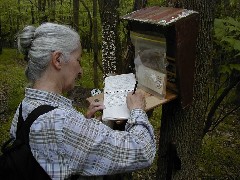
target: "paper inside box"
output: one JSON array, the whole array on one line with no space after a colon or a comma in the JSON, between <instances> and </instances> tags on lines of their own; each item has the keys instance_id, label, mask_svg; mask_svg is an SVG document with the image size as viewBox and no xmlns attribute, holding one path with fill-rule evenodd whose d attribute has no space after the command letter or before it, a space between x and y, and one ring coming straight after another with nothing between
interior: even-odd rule
<instances>
[{"instance_id":1,"label":"paper inside box","mask_svg":"<svg viewBox=\"0 0 240 180\"><path fill-rule=\"evenodd\" d=\"M166 56L166 40L164 36L160 37L143 34L132 32L131 33L131 39L135 47L135 58L134 60L136 72L136 77L138 82L142 89L160 98L160 99L164 99L166 94L167 71L166 70L167 63Z\"/></svg>"},{"instance_id":2,"label":"paper inside box","mask_svg":"<svg viewBox=\"0 0 240 180\"><path fill-rule=\"evenodd\" d=\"M164 99L166 94L166 86L167 78L166 74L156 71L142 65L141 65L137 67L136 75L138 80L139 86L146 91L160 98L160 99Z\"/></svg>"}]
</instances>

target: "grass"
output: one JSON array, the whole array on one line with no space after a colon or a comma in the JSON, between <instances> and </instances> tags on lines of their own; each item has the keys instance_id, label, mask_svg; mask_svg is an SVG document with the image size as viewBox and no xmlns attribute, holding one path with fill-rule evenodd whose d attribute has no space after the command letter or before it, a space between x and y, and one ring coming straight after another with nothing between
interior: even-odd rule
<instances>
[{"instance_id":1,"label":"grass","mask_svg":"<svg viewBox=\"0 0 240 180\"><path fill-rule=\"evenodd\" d=\"M233 116L226 120L226 121L219 125L215 131L206 135L203 141L203 146L201 154L199 161L199 166L202 177L211 177L217 179L240 179L240 155L239 157L240 151L240 139L239 141L240 133L239 129L240 127L240 119Z\"/></svg>"}]
</instances>

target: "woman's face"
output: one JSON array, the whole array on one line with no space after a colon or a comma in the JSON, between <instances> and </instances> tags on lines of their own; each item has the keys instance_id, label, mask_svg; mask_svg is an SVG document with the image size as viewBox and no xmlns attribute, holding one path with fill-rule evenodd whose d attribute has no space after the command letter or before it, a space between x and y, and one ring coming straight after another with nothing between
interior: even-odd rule
<instances>
[{"instance_id":1,"label":"woman's face","mask_svg":"<svg viewBox=\"0 0 240 180\"><path fill-rule=\"evenodd\" d=\"M64 68L63 91L64 92L66 92L74 88L75 83L76 79L81 77L83 73L83 70L80 63L81 62L81 58L82 50L80 46L79 48L71 53L68 61L65 63Z\"/></svg>"}]
</instances>

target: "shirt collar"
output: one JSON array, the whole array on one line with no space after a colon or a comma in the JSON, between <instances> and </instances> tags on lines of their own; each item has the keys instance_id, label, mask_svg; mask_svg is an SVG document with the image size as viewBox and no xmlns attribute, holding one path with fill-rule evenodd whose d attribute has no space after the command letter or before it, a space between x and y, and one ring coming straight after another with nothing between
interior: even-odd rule
<instances>
[{"instance_id":1,"label":"shirt collar","mask_svg":"<svg viewBox=\"0 0 240 180\"><path fill-rule=\"evenodd\" d=\"M68 106L72 106L72 100L69 99L58 94L51 92L49 92L41 90L29 88L26 88L25 91L25 97L27 98L34 99L47 102L48 103L61 105Z\"/></svg>"}]
</instances>

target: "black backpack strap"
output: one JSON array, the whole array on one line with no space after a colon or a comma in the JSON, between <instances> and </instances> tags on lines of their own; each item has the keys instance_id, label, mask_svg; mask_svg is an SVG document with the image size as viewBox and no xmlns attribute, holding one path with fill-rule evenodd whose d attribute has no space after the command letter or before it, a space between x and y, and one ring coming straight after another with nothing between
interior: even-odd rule
<instances>
[{"instance_id":1,"label":"black backpack strap","mask_svg":"<svg viewBox=\"0 0 240 180\"><path fill-rule=\"evenodd\" d=\"M22 104L21 102L19 109L19 113L17 125L16 135L20 133L19 132L22 127L24 121L22 115Z\"/></svg>"},{"instance_id":2,"label":"black backpack strap","mask_svg":"<svg viewBox=\"0 0 240 180\"><path fill-rule=\"evenodd\" d=\"M24 143L28 145L29 145L29 136L30 128L33 123L39 116L48 112L56 108L57 107L55 107L48 105L41 105L32 111L24 122L22 115L22 104L21 102L19 109L19 113L17 125L16 136L16 140L15 138L11 138L2 145L1 150L2 153L6 153L15 149L20 146Z\"/></svg>"},{"instance_id":3,"label":"black backpack strap","mask_svg":"<svg viewBox=\"0 0 240 180\"><path fill-rule=\"evenodd\" d=\"M29 142L29 136L30 128L33 123L39 116L44 114L56 108L57 107L55 107L48 105L41 105L36 108L30 113L25 121L23 120L22 113L22 105L21 103L19 110L19 115L18 122L19 120L17 127L16 139L20 139L19 138L27 143Z\"/></svg>"},{"instance_id":4,"label":"black backpack strap","mask_svg":"<svg viewBox=\"0 0 240 180\"><path fill-rule=\"evenodd\" d=\"M19 118L20 122L21 123L17 124L21 126L17 127L18 130L18 134L16 136L16 141L20 140L20 142L24 142L25 146L26 145L24 149L22 147L22 151L26 151L21 153L24 155L26 154L26 156L27 157L23 157L24 161L28 161L26 165L29 167L23 167L18 163L17 167L19 167L19 174L22 174L22 177L24 177L24 179L45 180L49 180L51 179L49 175L47 174L34 157L31 152L30 146L29 143L29 136L30 128L33 123L39 116L44 114L56 108L52 106L48 105L40 105L40 106L36 108L30 113L25 121L23 121L22 114L22 108L20 105L19 112ZM33 171L31 172L26 172L26 169L30 169ZM30 152L30 154L27 154L25 152ZM18 161L21 162L23 161Z\"/></svg>"}]
</instances>

